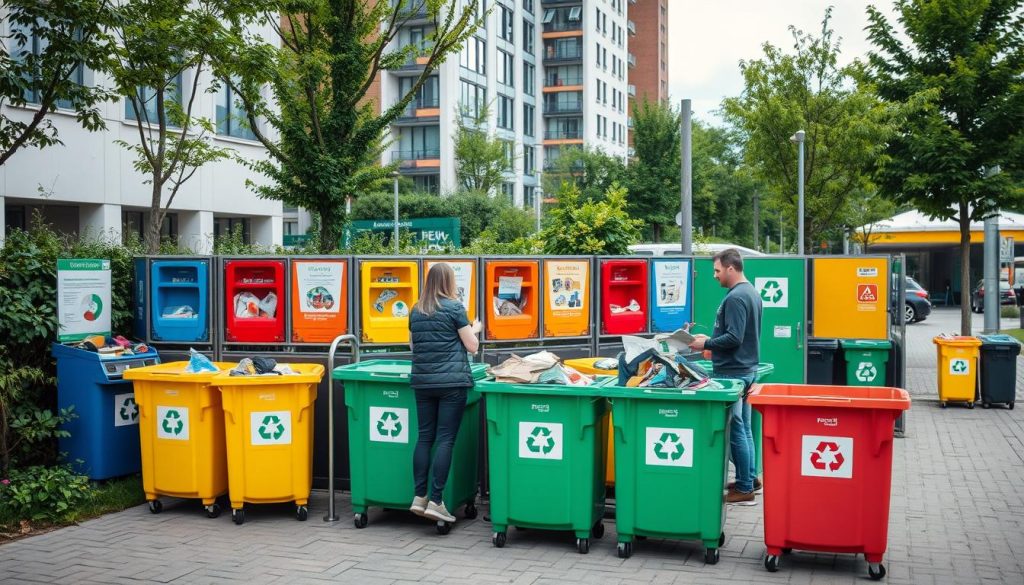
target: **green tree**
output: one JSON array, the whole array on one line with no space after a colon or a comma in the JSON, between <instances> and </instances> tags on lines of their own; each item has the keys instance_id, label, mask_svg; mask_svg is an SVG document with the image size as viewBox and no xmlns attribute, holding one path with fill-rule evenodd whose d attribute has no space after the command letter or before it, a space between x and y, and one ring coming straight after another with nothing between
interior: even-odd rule
<instances>
[{"instance_id":1,"label":"green tree","mask_svg":"<svg viewBox=\"0 0 1024 585\"><path fill-rule=\"evenodd\" d=\"M548 254L571 255L577 254L594 255L622 255L630 253L628 247L639 240L643 221L631 218L626 211L627 191L617 183L613 183L600 200L583 199L577 185L566 181L558 192L556 207L549 212L546 226L541 233L541 238L544 242L544 252Z\"/></svg>"},{"instance_id":2,"label":"green tree","mask_svg":"<svg viewBox=\"0 0 1024 585\"><path fill-rule=\"evenodd\" d=\"M831 12L829 8L823 18L820 36L816 37L791 27L795 50L791 55L768 43L763 46L763 58L740 63L745 85L743 95L723 100L724 116L741 134L746 162L762 185L766 208L781 211L790 225L796 226L798 173L797 148L788 141L796 130L806 130L805 199L805 237L808 242L818 241L837 228L849 224L851 198L872 191L871 170L891 130L889 111L870 91L853 86L851 71L836 64L841 49L830 26Z\"/></svg>"},{"instance_id":3,"label":"green tree","mask_svg":"<svg viewBox=\"0 0 1024 585\"><path fill-rule=\"evenodd\" d=\"M544 192L555 193L561 190L563 182L569 182L576 186L584 200L593 201L601 200L614 182L626 184L626 167L623 161L596 148L571 146L563 149L558 157L551 164L544 176Z\"/></svg>"},{"instance_id":4,"label":"green tree","mask_svg":"<svg viewBox=\"0 0 1024 585\"><path fill-rule=\"evenodd\" d=\"M693 226L701 230L705 236L729 240L735 243L757 246L753 239L753 195L760 187L743 160L742 145L736 132L728 129L695 122L693 126L692 142L693 152Z\"/></svg>"},{"instance_id":5,"label":"green tree","mask_svg":"<svg viewBox=\"0 0 1024 585\"><path fill-rule=\"evenodd\" d=\"M877 91L882 98L902 108L898 132L889 140L877 179L883 193L900 203L910 204L933 217L958 220L960 228L961 264L961 333L970 335L970 223L979 221L994 211L1021 202L1024 171L1024 4L1019 0L897 0L895 4L900 31L875 7L869 7L868 37L874 46L863 69L863 82Z\"/></svg>"},{"instance_id":6,"label":"green tree","mask_svg":"<svg viewBox=\"0 0 1024 585\"><path fill-rule=\"evenodd\" d=\"M379 162L386 146L383 136L393 121L402 115L426 81L449 56L459 50L474 31L482 11L479 0L408 0L369 2L358 0L279 0L270 2L278 42L269 43L246 32L243 26L234 28L235 46L218 57L225 67L235 71L225 79L245 106L256 137L267 147L271 159L253 166L270 177L272 184L254 187L259 195L316 212L320 224L322 252L329 252L339 243L346 220L344 206L346 197L372 192L388 176L395 165L383 166ZM376 104L366 96L382 70L400 69L412 62L423 68L394 104ZM430 29L420 42L401 45L400 32L414 19L428 21ZM260 118L277 132L279 139L260 130ZM263 95L263 86L270 84L276 107Z\"/></svg>"},{"instance_id":7,"label":"green tree","mask_svg":"<svg viewBox=\"0 0 1024 585\"><path fill-rule=\"evenodd\" d=\"M105 28L113 22L114 8L109 0L68 0L57 2L34 0L6 0L7 30L0 38L0 103L27 109L28 116L21 114L9 115L10 110L4 109L0 117L0 166L22 147L45 147L62 143L56 129L47 116L58 108L73 111L79 124L91 132L106 128L98 105L116 95L103 87L84 84L79 76L85 68L94 71L106 71L114 46L113 39Z\"/></svg>"},{"instance_id":8,"label":"green tree","mask_svg":"<svg viewBox=\"0 0 1024 585\"><path fill-rule=\"evenodd\" d=\"M475 115L460 108L456 113L456 133L454 143L454 156L456 163L456 176L462 188L491 195L496 187L503 182L505 173L513 171L513 161L508 155L506 149L511 145L506 141L498 139L487 130L489 108L482 106Z\"/></svg>"},{"instance_id":9,"label":"green tree","mask_svg":"<svg viewBox=\"0 0 1024 585\"><path fill-rule=\"evenodd\" d=\"M663 229L673 229L675 215L680 208L680 113L666 103L658 101L651 102L645 98L633 107L633 129L635 156L628 169L628 208L632 216L642 219L647 225L654 242L661 242Z\"/></svg>"}]
</instances>

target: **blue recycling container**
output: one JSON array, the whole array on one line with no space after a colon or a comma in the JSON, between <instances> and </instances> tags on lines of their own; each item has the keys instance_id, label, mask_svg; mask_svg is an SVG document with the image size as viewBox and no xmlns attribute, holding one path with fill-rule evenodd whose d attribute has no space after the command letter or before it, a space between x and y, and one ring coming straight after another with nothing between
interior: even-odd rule
<instances>
[{"instance_id":1,"label":"blue recycling container","mask_svg":"<svg viewBox=\"0 0 1024 585\"><path fill-rule=\"evenodd\" d=\"M134 280L133 297L133 332L136 339L149 341L148 328L148 293L148 259L143 257L135 257L133 261Z\"/></svg>"},{"instance_id":2,"label":"blue recycling container","mask_svg":"<svg viewBox=\"0 0 1024 585\"><path fill-rule=\"evenodd\" d=\"M210 341L210 259L186 260L155 260L151 262L150 307L152 323L151 336L152 341L191 343Z\"/></svg>"},{"instance_id":3,"label":"blue recycling container","mask_svg":"<svg viewBox=\"0 0 1024 585\"><path fill-rule=\"evenodd\" d=\"M132 382L122 379L125 369L160 364L157 352L151 348L147 353L121 357L101 358L99 354L54 342L52 352L57 364L57 386L58 408L63 409L73 406L77 417L62 426L71 436L59 439L59 449L67 454L67 459L78 473L88 476L92 480L101 480L139 472L141 468L139 420L139 411L135 402Z\"/></svg>"}]
</instances>

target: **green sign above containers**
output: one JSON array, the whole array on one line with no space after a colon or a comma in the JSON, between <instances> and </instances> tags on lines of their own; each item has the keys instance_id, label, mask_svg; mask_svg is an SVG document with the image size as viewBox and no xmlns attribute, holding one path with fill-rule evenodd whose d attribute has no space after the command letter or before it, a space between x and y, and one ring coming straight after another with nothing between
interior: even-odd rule
<instances>
[{"instance_id":1,"label":"green sign above containers","mask_svg":"<svg viewBox=\"0 0 1024 585\"><path fill-rule=\"evenodd\" d=\"M461 222L459 218L447 217L449 218L427 218L407 219L399 221L399 230L410 231L414 242L418 244L421 250L442 250L448 248L461 246ZM394 222L391 218L386 220L355 220L344 230L343 247L349 247L357 236L362 233L379 233L390 237L394 230Z\"/></svg>"}]
</instances>

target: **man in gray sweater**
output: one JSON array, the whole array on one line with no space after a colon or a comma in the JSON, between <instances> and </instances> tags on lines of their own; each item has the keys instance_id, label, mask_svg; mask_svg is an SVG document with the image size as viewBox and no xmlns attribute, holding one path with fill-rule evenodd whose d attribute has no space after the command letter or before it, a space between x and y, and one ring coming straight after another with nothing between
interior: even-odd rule
<instances>
[{"instance_id":1,"label":"man in gray sweater","mask_svg":"<svg viewBox=\"0 0 1024 585\"><path fill-rule=\"evenodd\" d=\"M745 396L755 379L759 358L759 340L762 312L762 302L755 289L743 274L743 260L736 249L725 249L714 256L714 275L722 287L729 289L717 312L712 337L699 335L690 346L694 350L710 351L716 377L740 379L744 384L744 397L733 405L730 433L731 456L736 469L736 481L729 485L726 502L739 505L755 505L755 491L761 490L761 482L756 476L756 461L751 422L751 408Z\"/></svg>"}]
</instances>

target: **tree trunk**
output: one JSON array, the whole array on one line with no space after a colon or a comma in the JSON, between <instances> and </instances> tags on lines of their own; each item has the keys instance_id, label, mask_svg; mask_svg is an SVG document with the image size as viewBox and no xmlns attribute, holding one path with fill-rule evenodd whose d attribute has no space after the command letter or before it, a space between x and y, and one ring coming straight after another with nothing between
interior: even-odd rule
<instances>
[{"instance_id":1,"label":"tree trunk","mask_svg":"<svg viewBox=\"0 0 1024 585\"><path fill-rule=\"evenodd\" d=\"M343 216L339 217L334 209L321 209L319 213L320 221L320 234L319 251L323 254L330 254L340 247L343 234L344 220Z\"/></svg>"},{"instance_id":2,"label":"tree trunk","mask_svg":"<svg viewBox=\"0 0 1024 585\"><path fill-rule=\"evenodd\" d=\"M146 249L148 254L155 255L160 252L162 224L167 211L161 208L161 188L154 183L153 189L152 200L149 216L149 224L145 232L144 241Z\"/></svg>"},{"instance_id":3,"label":"tree trunk","mask_svg":"<svg viewBox=\"0 0 1024 585\"><path fill-rule=\"evenodd\" d=\"M972 315L970 304L971 291L970 282L970 248L971 244L970 233L970 219L968 207L966 201L961 200L959 207L960 240L961 252L961 293L960 297L961 307L961 335L967 336L971 335ZM999 294L997 289L994 294ZM993 295L993 290L988 292Z\"/></svg>"},{"instance_id":4,"label":"tree trunk","mask_svg":"<svg viewBox=\"0 0 1024 585\"><path fill-rule=\"evenodd\" d=\"M652 225L653 235L653 239L655 243L661 243L661 225L658 223L653 223Z\"/></svg>"}]
</instances>

